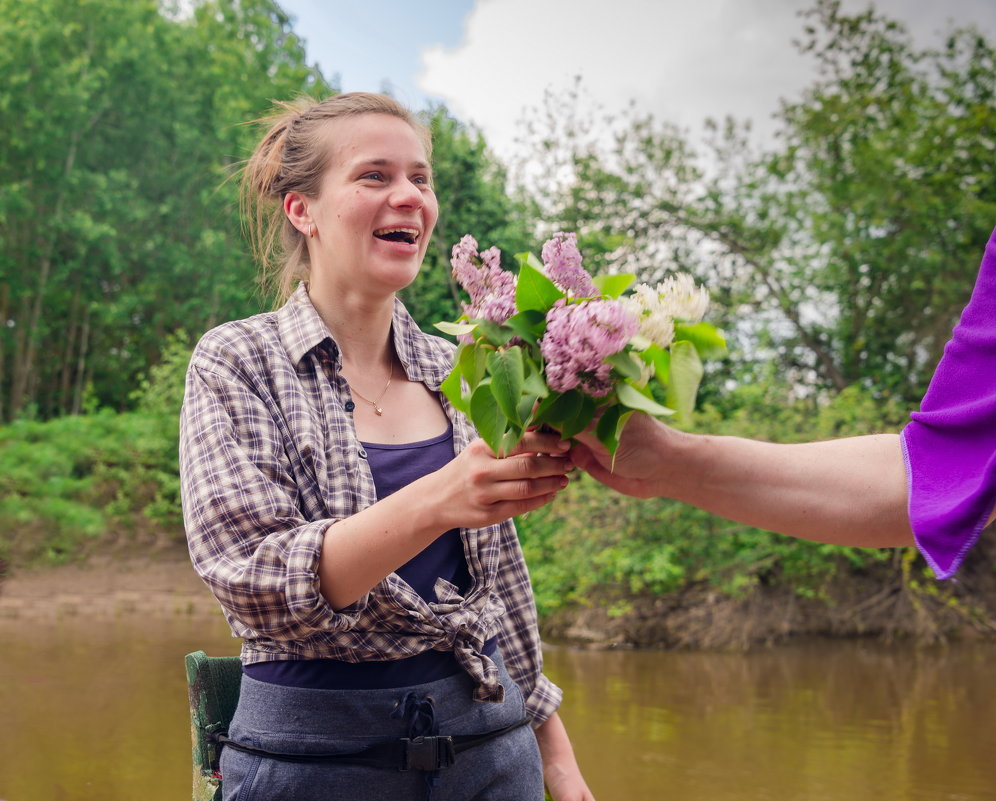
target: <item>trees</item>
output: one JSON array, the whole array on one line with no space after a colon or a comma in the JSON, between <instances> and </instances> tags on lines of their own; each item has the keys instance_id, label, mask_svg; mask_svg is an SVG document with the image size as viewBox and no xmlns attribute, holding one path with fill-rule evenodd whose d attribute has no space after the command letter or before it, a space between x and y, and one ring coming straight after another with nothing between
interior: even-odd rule
<instances>
[{"instance_id":1,"label":"trees","mask_svg":"<svg viewBox=\"0 0 996 801\"><path fill-rule=\"evenodd\" d=\"M820 335L835 354L836 386L865 379L916 400L921 394L971 288L983 246L996 221L996 50L978 32L953 31L940 51L916 51L899 25L869 12L852 17L842 16L837 2L823 2L813 11L802 47L816 58L822 78L797 102L784 106L785 148L769 164L769 174L805 189L792 198L786 211L797 213L802 234L821 247L808 249L817 270L799 271L819 292L833 297L837 312Z\"/></svg>"},{"instance_id":2,"label":"trees","mask_svg":"<svg viewBox=\"0 0 996 801\"><path fill-rule=\"evenodd\" d=\"M242 237L234 173L260 132L245 123L269 111L272 101L307 93L321 98L334 89L310 65L286 15L274 0L199 0L183 15L152 0L40 0L27 4L0 0L0 122L6 135L0 141L0 422L26 415L49 417L78 412L90 405L126 408L139 375L155 362L168 336L181 329L194 334L224 320L246 316L269 305L270 299L253 292L255 267ZM439 108L427 115L436 140L436 180L444 211L421 279L405 296L414 313L424 323L451 318L457 303L449 280L449 247L468 231L514 252L527 247L525 215L505 193L503 168L489 156L483 139Z\"/></svg>"},{"instance_id":3,"label":"trees","mask_svg":"<svg viewBox=\"0 0 996 801\"><path fill-rule=\"evenodd\" d=\"M244 157L248 132L238 125L267 109L270 97L328 88L318 72L305 64L303 51L279 6L269 0L203 0L185 20L165 17L154 0L39 0L29 5L0 0L0 35L6 44L0 56L0 122L7 133L0 144L0 397L0 421L33 410L44 417L81 410L88 392L102 403L119 408L125 404L137 374L154 358L165 336L176 329L201 330L225 316L253 311L245 290L254 271L241 241L233 187L224 182L231 167Z\"/></svg>"},{"instance_id":4,"label":"trees","mask_svg":"<svg viewBox=\"0 0 996 801\"><path fill-rule=\"evenodd\" d=\"M845 16L837 0L820 0L808 14L801 49L815 57L821 76L798 100L783 104L778 147L756 153L744 128L730 121L712 125L712 139L693 149L680 132L649 117L631 114L609 148L590 137L574 144L570 166L574 178L557 197L551 214L572 223L600 248L613 244L610 260L648 272L661 265L693 270L709 284L749 376L774 360L785 379L807 387L837 392L855 383L914 401L920 396L972 286L982 248L996 220L996 99L996 50L976 31L954 31L940 50L917 50L899 24L872 11Z\"/></svg>"}]
</instances>

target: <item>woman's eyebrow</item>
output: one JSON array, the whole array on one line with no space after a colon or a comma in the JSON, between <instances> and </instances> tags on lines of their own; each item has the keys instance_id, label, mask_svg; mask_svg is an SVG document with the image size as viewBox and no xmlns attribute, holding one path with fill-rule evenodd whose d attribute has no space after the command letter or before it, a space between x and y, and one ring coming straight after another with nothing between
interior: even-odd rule
<instances>
[{"instance_id":1,"label":"woman's eyebrow","mask_svg":"<svg viewBox=\"0 0 996 801\"><path fill-rule=\"evenodd\" d=\"M385 158L371 158L369 159L361 159L356 162L356 166L376 166L381 167L386 166L390 166L395 163L393 160ZM419 160L411 164L411 169L427 170L431 169L429 163Z\"/></svg>"}]
</instances>

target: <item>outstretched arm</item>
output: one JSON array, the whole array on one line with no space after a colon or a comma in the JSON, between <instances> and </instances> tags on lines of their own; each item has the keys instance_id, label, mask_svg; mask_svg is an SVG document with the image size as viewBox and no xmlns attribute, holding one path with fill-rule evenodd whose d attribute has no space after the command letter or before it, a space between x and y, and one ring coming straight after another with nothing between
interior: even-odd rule
<instances>
[{"instance_id":1,"label":"outstretched arm","mask_svg":"<svg viewBox=\"0 0 996 801\"><path fill-rule=\"evenodd\" d=\"M635 497L668 497L688 503L728 519L791 536L829 543L870 547L913 545L913 536L908 517L905 469L898 435L882 434L800 444L776 444L741 438L690 434L672 429L640 413L627 422L614 463L591 433L582 434L571 453L572 461L610 488Z\"/></svg>"}]
</instances>

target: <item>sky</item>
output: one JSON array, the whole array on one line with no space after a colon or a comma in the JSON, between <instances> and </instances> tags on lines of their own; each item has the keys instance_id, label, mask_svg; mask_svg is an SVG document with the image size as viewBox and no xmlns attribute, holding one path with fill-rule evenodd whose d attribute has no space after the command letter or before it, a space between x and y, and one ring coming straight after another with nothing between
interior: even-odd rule
<instances>
[{"instance_id":1,"label":"sky","mask_svg":"<svg viewBox=\"0 0 996 801\"><path fill-rule=\"evenodd\" d=\"M769 137L780 98L792 99L815 78L811 60L799 54L791 42L802 34L803 21L797 13L814 5L804 0L424 0L404 3L396 0L279 0L305 44L309 62L318 63L326 77L338 75L343 91L387 89L409 107L420 109L431 103L445 103L458 119L478 126L497 155L510 156L522 118L541 103L545 90L564 91L580 76L588 101L611 113L634 101L638 109L694 132L707 117L750 119L759 138ZM876 9L905 24L918 45L936 44L949 23L978 25L991 41L996 41L996 0L876 0ZM843 0L845 11L860 11L868 6L868 0Z\"/></svg>"}]
</instances>

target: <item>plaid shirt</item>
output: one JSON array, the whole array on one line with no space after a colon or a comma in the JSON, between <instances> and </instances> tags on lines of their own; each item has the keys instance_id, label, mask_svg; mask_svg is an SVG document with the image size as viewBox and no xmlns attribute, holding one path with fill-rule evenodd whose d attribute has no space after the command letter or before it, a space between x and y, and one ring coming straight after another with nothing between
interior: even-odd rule
<instances>
[{"instance_id":1,"label":"plaid shirt","mask_svg":"<svg viewBox=\"0 0 996 801\"><path fill-rule=\"evenodd\" d=\"M451 583L438 579L435 602L427 602L393 572L350 607L335 611L320 594L317 570L325 530L332 524L377 502L373 477L353 424L349 388L342 375L339 351L302 284L281 309L220 326L205 334L194 351L188 372L181 422L180 457L183 512L193 566L221 604L234 636L243 638L242 659L245 664L269 660L332 658L352 662L406 658L430 649L450 651L476 684L476 700L502 701L503 693L494 662L480 652L485 641L497 635L507 669L522 691L534 723L542 722L558 708L563 693L542 674L542 657L530 580L512 522L461 532L472 582L464 598ZM408 377L437 393L452 364L453 345L420 331L400 302L396 300L392 329L396 351ZM472 426L440 395L441 404L452 423L457 453L475 436Z\"/></svg>"}]
</instances>

